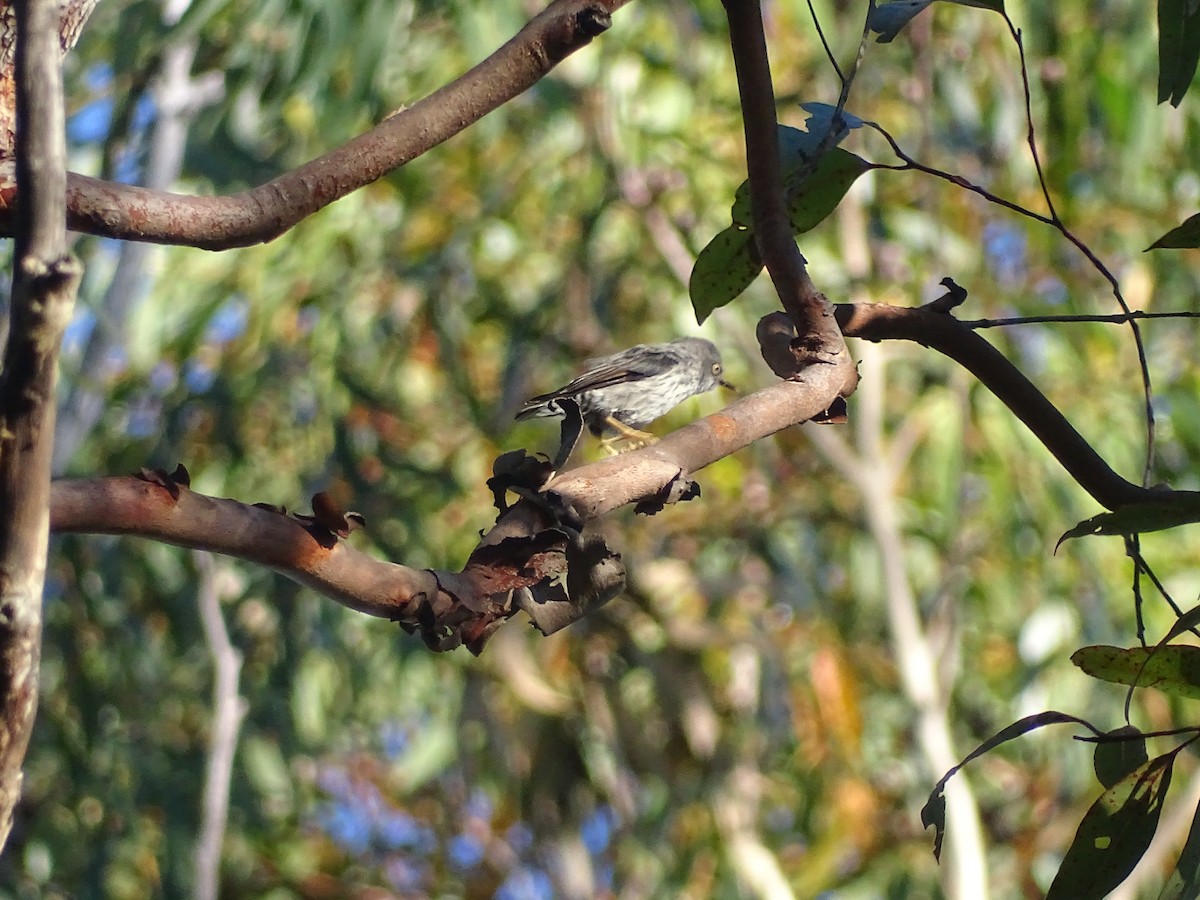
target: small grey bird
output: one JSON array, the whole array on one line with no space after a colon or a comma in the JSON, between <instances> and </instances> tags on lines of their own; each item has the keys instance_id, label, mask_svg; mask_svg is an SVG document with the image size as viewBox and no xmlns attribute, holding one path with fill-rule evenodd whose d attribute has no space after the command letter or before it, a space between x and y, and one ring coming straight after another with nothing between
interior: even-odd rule
<instances>
[{"instance_id":1,"label":"small grey bird","mask_svg":"<svg viewBox=\"0 0 1200 900\"><path fill-rule=\"evenodd\" d=\"M722 377L723 367L719 351L710 341L698 338L681 338L667 343L637 345L610 356L587 360L584 373L558 390L530 398L515 417L519 420L540 417L561 417L567 415L559 401L567 398L575 401L584 420L594 435L601 436L607 427L620 433L608 443L628 442L635 447L653 443L656 438L639 430L691 396L709 391L720 385L733 389Z\"/></svg>"}]
</instances>

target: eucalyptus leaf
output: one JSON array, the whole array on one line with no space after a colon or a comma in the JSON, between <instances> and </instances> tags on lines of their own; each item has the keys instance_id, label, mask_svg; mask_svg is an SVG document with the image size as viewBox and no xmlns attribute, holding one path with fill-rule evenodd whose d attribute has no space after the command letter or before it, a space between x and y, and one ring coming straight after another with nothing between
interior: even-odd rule
<instances>
[{"instance_id":1,"label":"eucalyptus leaf","mask_svg":"<svg viewBox=\"0 0 1200 900\"><path fill-rule=\"evenodd\" d=\"M832 214L849 189L860 176L871 168L870 164L857 155L836 147L821 159L812 175L795 184L790 184L785 180L789 218L793 233L798 235L810 230Z\"/></svg>"},{"instance_id":2,"label":"eucalyptus leaf","mask_svg":"<svg viewBox=\"0 0 1200 900\"><path fill-rule=\"evenodd\" d=\"M1146 250L1161 249L1180 249L1200 247L1200 212L1190 217L1178 226L1165 233Z\"/></svg>"},{"instance_id":3,"label":"eucalyptus leaf","mask_svg":"<svg viewBox=\"0 0 1200 900\"><path fill-rule=\"evenodd\" d=\"M893 0L893 2L879 5L872 9L868 18L868 28L879 35L877 39L878 44L892 42L907 23L931 4L934 0Z\"/></svg>"},{"instance_id":4,"label":"eucalyptus leaf","mask_svg":"<svg viewBox=\"0 0 1200 900\"><path fill-rule=\"evenodd\" d=\"M868 28L879 35L876 42L883 43L891 42L908 23L926 8L932 4L935 0L893 0L891 2L874 6L868 18ZM1003 0L946 0L957 5L990 10L1004 13Z\"/></svg>"},{"instance_id":5,"label":"eucalyptus leaf","mask_svg":"<svg viewBox=\"0 0 1200 900\"><path fill-rule=\"evenodd\" d=\"M1198 806L1176 867L1167 880L1158 896L1158 900L1190 900L1200 895L1200 806Z\"/></svg>"},{"instance_id":6,"label":"eucalyptus leaf","mask_svg":"<svg viewBox=\"0 0 1200 900\"><path fill-rule=\"evenodd\" d=\"M1097 535L1115 536L1137 534L1166 530L1183 525L1200 522L1200 505L1194 498L1175 496L1169 500L1128 504L1114 511L1100 514L1085 520L1064 533L1056 544L1056 548L1069 539Z\"/></svg>"},{"instance_id":7,"label":"eucalyptus leaf","mask_svg":"<svg viewBox=\"0 0 1200 900\"><path fill-rule=\"evenodd\" d=\"M1111 731L1098 740L1093 756L1093 766L1098 780L1107 790L1149 760L1145 738L1135 726L1127 725Z\"/></svg>"},{"instance_id":8,"label":"eucalyptus leaf","mask_svg":"<svg viewBox=\"0 0 1200 900\"><path fill-rule=\"evenodd\" d=\"M1178 636L1200 624L1200 604L1181 614L1164 637L1159 641L1159 648Z\"/></svg>"},{"instance_id":9,"label":"eucalyptus leaf","mask_svg":"<svg viewBox=\"0 0 1200 900\"><path fill-rule=\"evenodd\" d=\"M733 225L715 236L698 255L689 280L689 293L698 323L702 323L713 311L726 305L742 293L762 271L763 265L759 258L753 232L747 228Z\"/></svg>"},{"instance_id":10,"label":"eucalyptus leaf","mask_svg":"<svg viewBox=\"0 0 1200 900\"><path fill-rule=\"evenodd\" d=\"M822 156L815 166L807 165L803 157L785 162L783 176L789 218L793 233L799 235L813 228L833 212L856 179L871 168L870 164L856 155L840 148L835 148ZM732 209L733 222L752 229L753 224L748 183L744 183L737 191Z\"/></svg>"},{"instance_id":11,"label":"eucalyptus leaf","mask_svg":"<svg viewBox=\"0 0 1200 900\"><path fill-rule=\"evenodd\" d=\"M1193 0L1158 0L1159 57L1158 102L1168 101L1174 106L1178 107L1192 82L1200 59L1200 6Z\"/></svg>"},{"instance_id":12,"label":"eucalyptus leaf","mask_svg":"<svg viewBox=\"0 0 1200 900\"><path fill-rule=\"evenodd\" d=\"M778 129L778 138L782 179L785 185L799 173L811 167L811 160L820 148L825 133L818 130L805 131L789 126L780 125ZM733 224L750 228L754 226L750 202L749 183L747 179L741 183L736 191L731 213Z\"/></svg>"},{"instance_id":13,"label":"eucalyptus leaf","mask_svg":"<svg viewBox=\"0 0 1200 900\"><path fill-rule=\"evenodd\" d=\"M1177 751L1172 751L1140 766L1104 792L1086 813L1047 894L1047 900L1059 900L1104 897L1126 879L1148 848L1158 824L1163 801L1171 780L1173 765Z\"/></svg>"},{"instance_id":14,"label":"eucalyptus leaf","mask_svg":"<svg viewBox=\"0 0 1200 900\"><path fill-rule=\"evenodd\" d=\"M1160 646L1155 648L1139 647L1125 648L1101 645L1080 648L1071 656L1071 661L1087 674L1104 681L1131 686L1152 687L1167 694L1200 700L1200 647L1185 645Z\"/></svg>"},{"instance_id":15,"label":"eucalyptus leaf","mask_svg":"<svg viewBox=\"0 0 1200 900\"><path fill-rule=\"evenodd\" d=\"M1055 724L1080 724L1097 736L1103 734L1094 726L1082 718L1056 711L1047 711L1025 717L999 731L979 745L958 764L945 773L935 786L921 812L921 820L924 827L935 827L934 852L935 859L939 859L945 833L945 808L944 789L950 778L968 763L1003 743L1045 726Z\"/></svg>"},{"instance_id":16,"label":"eucalyptus leaf","mask_svg":"<svg viewBox=\"0 0 1200 900\"><path fill-rule=\"evenodd\" d=\"M800 133L814 137L818 146L827 139L828 135L834 131L835 119L837 123L836 132L828 145L831 148L839 143L853 130L863 127L865 123L861 118L843 109L839 112L837 106L819 102L808 102L801 104L801 108L810 114L805 123L805 131Z\"/></svg>"}]
</instances>

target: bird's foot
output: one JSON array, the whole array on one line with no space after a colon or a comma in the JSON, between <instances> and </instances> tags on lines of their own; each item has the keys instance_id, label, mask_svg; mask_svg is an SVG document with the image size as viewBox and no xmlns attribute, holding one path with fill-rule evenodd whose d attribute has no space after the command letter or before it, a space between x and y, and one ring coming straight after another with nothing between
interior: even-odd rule
<instances>
[{"instance_id":1,"label":"bird's foot","mask_svg":"<svg viewBox=\"0 0 1200 900\"><path fill-rule=\"evenodd\" d=\"M601 441L602 447L611 455L643 448L657 443L659 439L653 435L633 428L610 416L605 421L619 433Z\"/></svg>"}]
</instances>

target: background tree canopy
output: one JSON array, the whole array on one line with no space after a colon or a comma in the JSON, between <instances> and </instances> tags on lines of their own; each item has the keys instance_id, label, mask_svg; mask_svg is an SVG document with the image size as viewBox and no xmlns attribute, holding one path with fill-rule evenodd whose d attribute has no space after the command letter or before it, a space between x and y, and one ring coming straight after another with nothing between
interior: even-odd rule
<instances>
[{"instance_id":1,"label":"background tree canopy","mask_svg":"<svg viewBox=\"0 0 1200 900\"><path fill-rule=\"evenodd\" d=\"M0 862L0 896L145 898L191 895L214 726L214 659L200 610L215 596L243 665L233 695L243 698L220 867L220 897L1000 897L1046 892L1083 816L1099 794L1090 746L1064 728L1039 730L983 756L952 781L942 866L918 815L937 779L981 742L1024 715L1056 708L1111 730L1123 725L1125 688L1091 679L1069 659L1083 645L1135 645L1139 610L1152 646L1177 619L1150 587L1135 605L1125 544L1112 536L1054 544L1098 506L992 394L954 363L915 344L851 342L863 378L844 425L793 427L704 469L701 498L647 518L622 509L598 523L629 571L624 595L550 638L514 621L496 631L483 655L435 654L393 624L343 608L265 569L132 538L62 536L51 542L40 704L14 833ZM766 277L697 327L687 286L696 255L724 228L747 165L727 21L718 4L632 3L614 15L612 28L529 90L442 146L310 217L273 243L218 253L78 237L86 274L63 352L57 474L115 474L185 462L196 492L297 507L319 490L366 517L352 544L414 567L459 569L495 518L487 482L496 456L516 448L553 453L556 426L512 421L523 399L567 381L584 359L634 344L699 333L720 345L729 378L747 393L777 380L761 358L754 325L780 304ZM107 1L65 61L71 169L196 194L231 194L294 168L438 88L510 40L540 3ZM1118 278L1132 309L1200 313L1193 251L1142 251L1200 207L1198 105L1156 105L1160 32L1145 2L1009 3L1006 12L1023 31L1039 150L1058 215ZM1109 284L1061 233L935 176L878 169L862 174L833 214L799 239L814 281L833 301L917 306L940 296L945 275L970 291L959 319L1118 313ZM1035 211L1046 211L1027 145L1021 63L1003 18L989 10L935 2L886 45L869 41L846 109L881 125L912 157ZM1127 324L1049 322L984 332L1056 404L1114 468L1138 481L1146 448L1139 364ZM1170 318L1142 323L1158 431L1153 481L1200 490L1200 371L1193 323ZM836 103L840 87L805 3L769 2L765 10L780 124L805 128L804 102ZM1158 834L1123 896L1155 896L1174 867L1200 797L1200 768L1180 753ZM1141 553L1185 609L1200 591L1200 556L1187 528L1142 536ZM859 47L866 4L813 0L812 9L843 69ZM1129 717L1145 733L1195 725L1194 697L1139 689ZM872 162L897 163L885 139L862 127L840 145ZM688 402L654 428L661 434L731 400L714 392ZM1172 750L1181 738L1151 738L1151 757Z\"/></svg>"}]
</instances>

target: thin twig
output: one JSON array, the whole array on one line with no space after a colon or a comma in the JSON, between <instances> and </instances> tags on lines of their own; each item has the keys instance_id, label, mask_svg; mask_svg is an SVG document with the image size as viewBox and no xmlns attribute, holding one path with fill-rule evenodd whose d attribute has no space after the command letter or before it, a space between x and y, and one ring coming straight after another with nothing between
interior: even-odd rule
<instances>
[{"instance_id":1,"label":"thin twig","mask_svg":"<svg viewBox=\"0 0 1200 900\"><path fill-rule=\"evenodd\" d=\"M847 80L838 64L837 60L825 35L814 7L813 0L807 0L807 5L816 31L824 49L825 53L839 80L840 84L845 87Z\"/></svg>"},{"instance_id":2,"label":"thin twig","mask_svg":"<svg viewBox=\"0 0 1200 900\"><path fill-rule=\"evenodd\" d=\"M1012 21L1007 12L1002 10L1002 14L1018 49L1024 97L1024 107L1026 115L1026 139L1042 193L1052 220L1056 225L1061 226L1063 222L1057 212L1047 181L1037 146L1035 128L1032 115L1032 94L1021 32Z\"/></svg>"},{"instance_id":3,"label":"thin twig","mask_svg":"<svg viewBox=\"0 0 1200 900\"><path fill-rule=\"evenodd\" d=\"M1027 130L1027 141L1042 192L1050 214L1051 224L1086 257L1096 270L1109 282L1114 297L1123 312L1128 315L1132 311L1122 293L1119 282L1109 269L1090 248L1069 229L1056 210L1047 182L1037 147L1035 128L1032 113L1031 89L1021 30L1017 28L1005 10L1000 9L1018 50L1024 95ZM1148 361L1141 330L1131 318L1128 323L1134 339L1143 387L1147 445L1142 482L1143 486L1149 486L1154 463L1156 440L1151 378L1148 366Z\"/></svg>"},{"instance_id":4,"label":"thin twig","mask_svg":"<svg viewBox=\"0 0 1200 900\"><path fill-rule=\"evenodd\" d=\"M1132 583L1131 588L1134 600L1137 640L1142 647L1146 646L1144 616L1144 602L1141 587L1141 576L1143 569L1143 562L1140 552L1140 544L1138 534L1124 536L1126 554L1133 562ZM1129 722L1129 703L1127 698L1125 714L1127 723Z\"/></svg>"},{"instance_id":5,"label":"thin twig","mask_svg":"<svg viewBox=\"0 0 1200 900\"><path fill-rule=\"evenodd\" d=\"M1200 312L1191 311L1153 312L1134 310L1129 313L1104 315L1092 314L1069 314L1034 316L1025 316L995 319L959 320L962 325L974 329L1017 326L1031 324L1062 323L1070 324L1081 323L1125 324L1132 319L1141 320L1166 319L1189 319L1200 318Z\"/></svg>"},{"instance_id":6,"label":"thin twig","mask_svg":"<svg viewBox=\"0 0 1200 900\"><path fill-rule=\"evenodd\" d=\"M844 110L852 87L864 57L870 34L870 18L873 5L871 3L865 16L859 42L854 59L846 76L842 81L837 107L837 114L838 119ZM833 124L837 125L837 117Z\"/></svg>"},{"instance_id":7,"label":"thin twig","mask_svg":"<svg viewBox=\"0 0 1200 900\"><path fill-rule=\"evenodd\" d=\"M922 163L904 151L896 140L889 132L876 122L864 120L864 124L878 132L888 143L892 151L905 164L901 165L872 164L874 168L896 171L914 170L941 179L978 195L990 202L1023 216L1047 225L1056 226L1055 221L1051 218L1028 209L989 191L981 186L960 175L955 175Z\"/></svg>"},{"instance_id":8,"label":"thin twig","mask_svg":"<svg viewBox=\"0 0 1200 900\"><path fill-rule=\"evenodd\" d=\"M1181 617L1185 614L1179 605L1172 597L1163 584L1146 562L1140 553L1140 546L1136 548L1138 553L1138 561L1142 570L1148 577L1177 617ZM1200 629L1191 627L1190 631L1199 638L1200 636Z\"/></svg>"}]
</instances>

